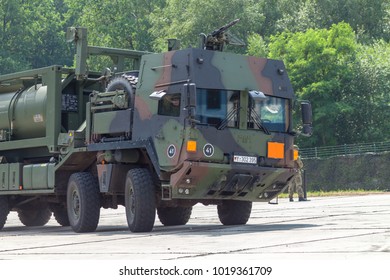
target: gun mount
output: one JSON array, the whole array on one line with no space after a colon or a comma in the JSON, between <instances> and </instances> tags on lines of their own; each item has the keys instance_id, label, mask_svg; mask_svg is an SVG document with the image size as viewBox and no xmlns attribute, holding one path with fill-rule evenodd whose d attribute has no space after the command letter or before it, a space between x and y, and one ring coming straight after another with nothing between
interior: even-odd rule
<instances>
[{"instance_id":1,"label":"gun mount","mask_svg":"<svg viewBox=\"0 0 390 280\"><path fill-rule=\"evenodd\" d=\"M225 45L227 44L238 45L242 46L245 45L242 41L233 35L228 32L226 32L229 28L238 23L240 19L237 19L215 30L211 33L207 35L203 33L200 34L201 40L201 48L206 50L223 51Z\"/></svg>"}]
</instances>

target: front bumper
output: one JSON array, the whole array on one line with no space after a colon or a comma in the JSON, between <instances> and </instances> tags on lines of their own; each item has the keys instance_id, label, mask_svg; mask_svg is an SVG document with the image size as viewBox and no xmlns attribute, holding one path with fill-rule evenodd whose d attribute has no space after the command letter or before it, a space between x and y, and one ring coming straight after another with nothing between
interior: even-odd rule
<instances>
[{"instance_id":1,"label":"front bumper","mask_svg":"<svg viewBox=\"0 0 390 280\"><path fill-rule=\"evenodd\" d=\"M288 168L276 168L245 164L223 164L204 162L196 162L186 161L181 169L177 172L171 175L170 185L171 189L171 199L213 200L230 199L249 201L270 201L285 189L289 181L293 176L293 171Z\"/></svg>"}]
</instances>

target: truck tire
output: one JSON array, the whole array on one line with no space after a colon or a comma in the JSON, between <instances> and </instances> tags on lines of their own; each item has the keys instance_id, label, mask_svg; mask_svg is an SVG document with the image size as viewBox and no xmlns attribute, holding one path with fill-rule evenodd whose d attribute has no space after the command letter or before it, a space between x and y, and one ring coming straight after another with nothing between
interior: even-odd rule
<instances>
[{"instance_id":1,"label":"truck tire","mask_svg":"<svg viewBox=\"0 0 390 280\"><path fill-rule=\"evenodd\" d=\"M78 233L95 231L98 225L100 214L100 200L98 183L95 177L91 173L85 172L79 172L71 175L69 179L67 193L67 211L70 225L74 231Z\"/></svg>"},{"instance_id":2,"label":"truck tire","mask_svg":"<svg viewBox=\"0 0 390 280\"><path fill-rule=\"evenodd\" d=\"M34 209L18 209L17 211L19 219L21 223L28 227L33 226L43 226L47 224L51 217L52 213L48 207L44 207L46 208Z\"/></svg>"},{"instance_id":3,"label":"truck tire","mask_svg":"<svg viewBox=\"0 0 390 280\"><path fill-rule=\"evenodd\" d=\"M136 168L128 171L125 186L125 204L127 221L130 232L149 232L153 229L155 218L156 209L155 202L155 189L151 174L147 169L141 168Z\"/></svg>"},{"instance_id":4,"label":"truck tire","mask_svg":"<svg viewBox=\"0 0 390 280\"><path fill-rule=\"evenodd\" d=\"M252 202L248 201L225 200L221 204L217 206L218 214L220 222L224 225L239 225L246 224L250 216L252 207Z\"/></svg>"},{"instance_id":5,"label":"truck tire","mask_svg":"<svg viewBox=\"0 0 390 280\"><path fill-rule=\"evenodd\" d=\"M134 105L134 93L136 85L138 78L137 78L133 76L120 76L122 77L117 77L110 81L108 85L107 84L106 92L109 91L122 90L128 93L129 98L129 105L130 109L133 103Z\"/></svg>"},{"instance_id":6,"label":"truck tire","mask_svg":"<svg viewBox=\"0 0 390 280\"><path fill-rule=\"evenodd\" d=\"M159 207L161 208L157 208L157 211L158 217L160 221L164 226L185 225L189 221L192 211L192 207Z\"/></svg>"},{"instance_id":7,"label":"truck tire","mask_svg":"<svg viewBox=\"0 0 390 280\"><path fill-rule=\"evenodd\" d=\"M68 214L66 207L65 207L61 205L54 205L50 207L53 213L53 215L56 221L62 226L70 226L70 224Z\"/></svg>"},{"instance_id":8,"label":"truck tire","mask_svg":"<svg viewBox=\"0 0 390 280\"><path fill-rule=\"evenodd\" d=\"M0 196L0 230L3 228L6 222L8 214L9 214L9 210L8 199L6 196Z\"/></svg>"}]
</instances>

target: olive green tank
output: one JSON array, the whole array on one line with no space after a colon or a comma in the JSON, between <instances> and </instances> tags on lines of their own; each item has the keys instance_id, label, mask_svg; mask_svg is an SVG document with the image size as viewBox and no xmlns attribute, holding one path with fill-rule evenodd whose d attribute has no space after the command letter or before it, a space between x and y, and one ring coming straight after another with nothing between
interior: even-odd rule
<instances>
[{"instance_id":1,"label":"olive green tank","mask_svg":"<svg viewBox=\"0 0 390 280\"><path fill-rule=\"evenodd\" d=\"M7 131L10 138L10 140L16 140L34 138L44 137L46 126L46 110L47 86L37 85L24 90L8 93L4 93L0 94L0 130Z\"/></svg>"}]
</instances>

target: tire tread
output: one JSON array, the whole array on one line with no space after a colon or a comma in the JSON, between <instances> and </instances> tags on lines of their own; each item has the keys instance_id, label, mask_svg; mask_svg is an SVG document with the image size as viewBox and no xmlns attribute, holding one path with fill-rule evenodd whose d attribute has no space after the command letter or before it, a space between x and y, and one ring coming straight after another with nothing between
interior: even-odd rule
<instances>
[{"instance_id":1,"label":"tire tread","mask_svg":"<svg viewBox=\"0 0 390 280\"><path fill-rule=\"evenodd\" d=\"M126 212L129 229L133 232L148 232L152 231L154 224L156 211L155 210L155 192L154 185L151 174L147 169L143 168L135 168L128 171L126 181ZM134 222L131 222L129 217L130 213L129 205L128 205L130 197L129 196L130 188L129 190L131 184L133 187L134 195L136 196L135 207L135 211Z\"/></svg>"},{"instance_id":2,"label":"tire tread","mask_svg":"<svg viewBox=\"0 0 390 280\"><path fill-rule=\"evenodd\" d=\"M79 172L71 175L69 181L69 185L73 182L79 186L79 190L80 200L83 200L81 204L83 203L79 220L77 221L73 221L72 215L69 211L69 204L68 207L68 212L70 224L73 230L78 233L87 232L91 232L95 231L98 225L99 220L100 216L100 200L97 180L91 173L87 172ZM68 187L68 197L69 195L69 186Z\"/></svg>"},{"instance_id":3,"label":"tire tread","mask_svg":"<svg viewBox=\"0 0 390 280\"><path fill-rule=\"evenodd\" d=\"M223 225L239 225L246 224L250 216L252 207L252 202L248 201L224 200L222 204L217 206L218 214L220 220Z\"/></svg>"}]
</instances>

